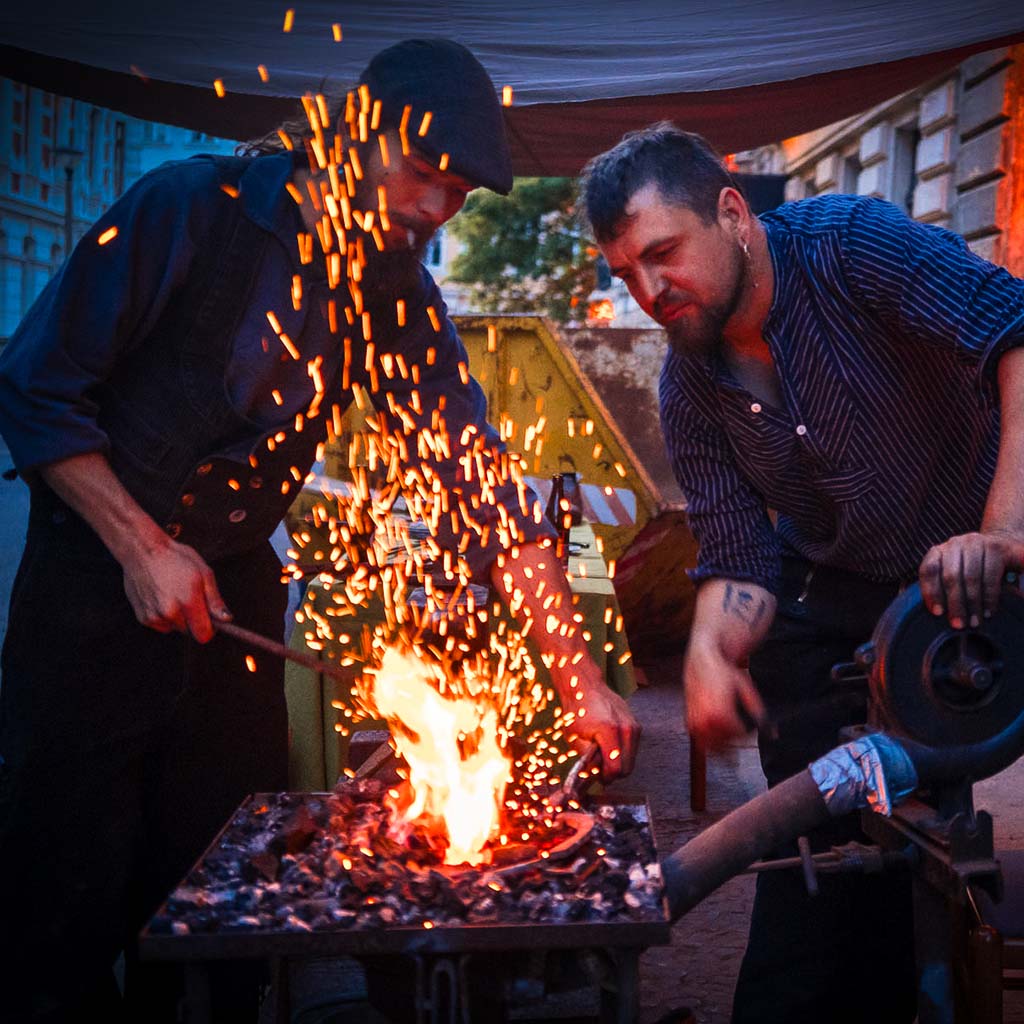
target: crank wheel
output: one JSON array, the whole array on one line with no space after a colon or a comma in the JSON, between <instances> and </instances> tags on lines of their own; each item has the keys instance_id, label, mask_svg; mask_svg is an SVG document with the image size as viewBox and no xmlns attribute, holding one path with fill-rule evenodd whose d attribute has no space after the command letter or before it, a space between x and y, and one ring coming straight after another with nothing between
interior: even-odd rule
<instances>
[{"instance_id":1,"label":"crank wheel","mask_svg":"<svg viewBox=\"0 0 1024 1024\"><path fill-rule=\"evenodd\" d=\"M872 642L874 658L869 675L870 691L888 729L935 748L985 742L1003 731L1024 714L1024 596L1015 588L1004 586L997 613L976 629L952 630L946 618L931 614L922 603L919 586L913 585L894 601L878 623Z\"/></svg>"}]
</instances>

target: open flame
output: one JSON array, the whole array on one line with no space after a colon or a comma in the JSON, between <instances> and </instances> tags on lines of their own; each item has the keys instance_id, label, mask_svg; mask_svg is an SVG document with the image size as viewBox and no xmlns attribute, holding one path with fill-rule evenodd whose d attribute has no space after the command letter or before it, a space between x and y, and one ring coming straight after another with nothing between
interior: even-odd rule
<instances>
[{"instance_id":1,"label":"open flame","mask_svg":"<svg viewBox=\"0 0 1024 1024\"><path fill-rule=\"evenodd\" d=\"M442 665L391 646L385 653L373 683L372 699L380 716L388 721L398 752L408 764L411 802L400 811L400 820L409 823L422 817L437 822L446 830L449 842L444 863L477 865L488 860L485 846L498 827L512 760L500 742L498 708L490 701L454 693L447 684Z\"/></svg>"}]
</instances>

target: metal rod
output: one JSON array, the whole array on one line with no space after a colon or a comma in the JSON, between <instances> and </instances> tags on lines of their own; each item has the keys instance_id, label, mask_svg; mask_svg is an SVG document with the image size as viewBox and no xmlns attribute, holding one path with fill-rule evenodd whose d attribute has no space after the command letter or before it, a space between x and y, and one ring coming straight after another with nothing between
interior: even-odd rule
<instances>
[{"instance_id":1,"label":"metal rod","mask_svg":"<svg viewBox=\"0 0 1024 1024\"><path fill-rule=\"evenodd\" d=\"M240 626L232 622L212 620L215 630L239 641L253 646L284 659L303 666L315 672L329 676L351 686L352 682L351 675L338 666L322 660L312 655L298 651L268 637Z\"/></svg>"},{"instance_id":2,"label":"metal rod","mask_svg":"<svg viewBox=\"0 0 1024 1024\"><path fill-rule=\"evenodd\" d=\"M588 770L598 757L601 749L595 741L588 741L578 759L568 773L564 782L560 788L553 793L550 799L551 805L557 809L565 805L571 800L577 799L581 783L580 775L583 771Z\"/></svg>"}]
</instances>

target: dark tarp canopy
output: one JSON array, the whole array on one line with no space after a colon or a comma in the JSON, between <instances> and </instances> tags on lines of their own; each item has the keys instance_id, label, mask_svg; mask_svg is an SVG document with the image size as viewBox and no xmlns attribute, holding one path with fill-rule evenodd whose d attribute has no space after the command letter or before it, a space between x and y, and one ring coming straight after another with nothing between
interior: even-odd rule
<instances>
[{"instance_id":1,"label":"dark tarp canopy","mask_svg":"<svg viewBox=\"0 0 1024 1024\"><path fill-rule=\"evenodd\" d=\"M709 137L725 153L796 135L847 116L935 77L972 53L1024 39L1024 3L990 0L722 0L713 3L673 0L522 0L518 2L393 0L295 3L292 29L283 32L287 4L265 0L178 0L170 5L121 0L50 0L38 5L10 4L0 16L0 73L44 89L146 118L236 139L261 135L295 113L297 96L345 91L374 52L404 38L445 35L471 47L499 87L512 86L515 104L506 110L516 173L545 175L575 174L589 157L613 144L628 130L665 117ZM221 79L227 94L219 99L212 86ZM342 42L334 41L333 24L341 26ZM257 72L259 64L270 72L265 84Z\"/></svg>"}]
</instances>

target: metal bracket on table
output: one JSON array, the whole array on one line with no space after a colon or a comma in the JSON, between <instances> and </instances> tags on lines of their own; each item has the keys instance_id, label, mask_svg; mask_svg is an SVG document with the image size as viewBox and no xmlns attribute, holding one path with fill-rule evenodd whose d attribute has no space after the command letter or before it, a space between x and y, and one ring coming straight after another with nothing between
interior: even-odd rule
<instances>
[{"instance_id":1,"label":"metal bracket on table","mask_svg":"<svg viewBox=\"0 0 1024 1024\"><path fill-rule=\"evenodd\" d=\"M883 850L880 846L851 842L820 853L812 853L807 837L798 837L799 856L754 862L744 873L750 874L768 871L802 869L807 890L810 896L816 896L819 891L819 875L843 873L866 874L877 874L889 868L899 865L912 865L916 863L916 856L913 846L900 850Z\"/></svg>"},{"instance_id":2,"label":"metal bracket on table","mask_svg":"<svg viewBox=\"0 0 1024 1024\"><path fill-rule=\"evenodd\" d=\"M472 1024L467 976L467 962L470 954L447 956L432 956L416 955L415 960L415 1014L416 1024Z\"/></svg>"},{"instance_id":3,"label":"metal bracket on table","mask_svg":"<svg viewBox=\"0 0 1024 1024\"><path fill-rule=\"evenodd\" d=\"M968 886L984 889L996 902L1002 897L1002 877L994 851L992 818L986 811L962 810L947 819L934 807L915 797L901 803L891 818L868 812L862 813L862 827L866 834L886 850L913 848L917 859L916 868L921 878L946 898L958 904L965 904Z\"/></svg>"},{"instance_id":4,"label":"metal bracket on table","mask_svg":"<svg viewBox=\"0 0 1024 1024\"><path fill-rule=\"evenodd\" d=\"M918 969L918 1019L921 1024L955 1024L960 1021L975 1020L974 996L955 967L960 949L957 938L966 907L973 904L972 886L984 889L998 902L1002 894L1002 875L994 853L992 819L986 812L974 812L968 782L954 792L932 794L939 808L914 797L902 803L890 820L869 812L862 815L863 830L884 848L910 842L918 857L912 881L915 928L915 957ZM959 802L961 810L948 816L947 811Z\"/></svg>"}]
</instances>

